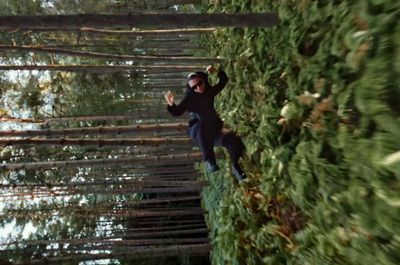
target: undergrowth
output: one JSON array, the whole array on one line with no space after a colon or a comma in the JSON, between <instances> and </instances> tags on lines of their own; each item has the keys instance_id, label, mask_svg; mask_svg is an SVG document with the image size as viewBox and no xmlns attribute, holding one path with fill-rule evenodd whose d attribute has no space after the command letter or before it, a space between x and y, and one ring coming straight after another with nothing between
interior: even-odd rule
<instances>
[{"instance_id":1,"label":"undergrowth","mask_svg":"<svg viewBox=\"0 0 400 265\"><path fill-rule=\"evenodd\" d=\"M200 42L209 47L205 55L220 56L227 59L227 63L221 66L230 78L229 84L217 98L216 106L225 123L241 135L247 148L245 159L241 162L250 178L239 184L231 173L228 158L219 161L221 171L205 175L211 185L203 191L204 207L209 211L207 222L211 230L213 249L211 256L214 264L398 264L400 260L400 201L399 183L400 175L400 87L400 25L399 20L400 2L385 0L338 1L334 0L313 1L309 0L257 0L209 1L202 12L246 13L251 12L278 12L281 20L280 26L272 28L220 28L211 36L202 36Z\"/></svg>"}]
</instances>

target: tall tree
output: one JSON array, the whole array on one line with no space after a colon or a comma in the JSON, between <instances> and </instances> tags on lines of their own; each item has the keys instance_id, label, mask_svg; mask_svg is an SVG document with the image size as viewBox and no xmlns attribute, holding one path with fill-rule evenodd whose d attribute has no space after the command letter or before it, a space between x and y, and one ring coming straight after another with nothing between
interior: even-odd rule
<instances>
[{"instance_id":1,"label":"tall tree","mask_svg":"<svg viewBox=\"0 0 400 265\"><path fill-rule=\"evenodd\" d=\"M127 165L135 163L135 162L140 165L151 165L155 163L158 165L175 164L184 164L190 161L199 161L202 157L201 153L190 153L188 154L165 155L159 156L137 157L126 158L108 159L99 159L76 161L64 161L42 162L32 163L10 164L1 164L0 169L5 170L32 169L62 167L82 167L86 166L89 167L104 166L123 165Z\"/></svg>"},{"instance_id":2,"label":"tall tree","mask_svg":"<svg viewBox=\"0 0 400 265\"><path fill-rule=\"evenodd\" d=\"M117 65L113 66L101 65L5 65L1 65L0 70L6 71L9 70L26 70L31 71L35 70L42 71L62 71L81 72L85 71L90 72L94 72L109 73L125 71L134 71L141 70L150 73L172 73L194 71L198 71L203 70L201 66L172 65L150 65L146 66L128 65Z\"/></svg>"},{"instance_id":3,"label":"tall tree","mask_svg":"<svg viewBox=\"0 0 400 265\"><path fill-rule=\"evenodd\" d=\"M9 30L22 29L26 30L55 29L79 29L83 27L95 27L99 28L112 27L134 27L141 28L145 27L164 28L210 27L271 27L279 24L279 19L278 14L274 13L264 14L265 13L233 14L176 14L172 13L168 14L137 14L133 13L128 15L116 15L98 14L94 15L88 14L74 15L40 16L0 16L0 29L5 30Z\"/></svg>"},{"instance_id":4,"label":"tall tree","mask_svg":"<svg viewBox=\"0 0 400 265\"><path fill-rule=\"evenodd\" d=\"M103 254L78 254L66 257L54 258L36 260L32 260L28 262L16 263L16 265L21 265L30 264L34 265L51 264L57 264L69 262L77 262L93 260L111 259L120 258L138 259L146 257L174 256L177 255L188 254L207 255L211 248L210 244L199 244L183 246L178 245L167 247L150 247L146 249L132 250L128 252L113 253Z\"/></svg>"},{"instance_id":5,"label":"tall tree","mask_svg":"<svg viewBox=\"0 0 400 265\"><path fill-rule=\"evenodd\" d=\"M39 47L27 46L10 46L0 45L0 50L12 50L25 51L45 53L56 54L61 54L73 56L87 57L91 58L111 60L127 61L138 62L147 62L168 63L166 62L175 63L179 63L183 64L196 63L208 64L219 63L223 63L226 59L218 58L212 58L190 57L169 57L151 56L129 55L119 55L107 54L95 52L90 52L78 51L56 48Z\"/></svg>"},{"instance_id":6,"label":"tall tree","mask_svg":"<svg viewBox=\"0 0 400 265\"><path fill-rule=\"evenodd\" d=\"M116 3L112 5L109 6L112 7L120 7L139 8L167 8L173 6L179 5L194 4L200 4L203 2L200 0L157 0L159 1L151 0L137 0L133 2L121 1L116 1Z\"/></svg>"},{"instance_id":7,"label":"tall tree","mask_svg":"<svg viewBox=\"0 0 400 265\"><path fill-rule=\"evenodd\" d=\"M173 132L185 132L188 126L186 124L176 123L170 124L139 125L135 126L113 127L103 127L73 128L49 130L39 130L17 131L0 131L0 137L23 137L46 136L74 136L97 135L109 135L107 134L121 135L132 134L137 135L153 133L158 132L158 133L175 131Z\"/></svg>"},{"instance_id":8,"label":"tall tree","mask_svg":"<svg viewBox=\"0 0 400 265\"><path fill-rule=\"evenodd\" d=\"M77 30L73 29L73 31L84 33L89 33L99 35L114 35L137 36L170 36L175 38L179 37L183 35L206 34L212 34L215 28L207 28L185 29L180 29L158 30L129 30L131 31L125 30L104 30L93 28L84 27ZM54 31L54 29L45 29L50 31ZM65 29L66 32L69 29Z\"/></svg>"},{"instance_id":9,"label":"tall tree","mask_svg":"<svg viewBox=\"0 0 400 265\"><path fill-rule=\"evenodd\" d=\"M34 138L30 139L16 139L0 140L0 146L95 146L99 147L106 146L139 146L143 145L146 146L151 145L160 146L164 145L173 146L181 146L194 145L190 138L174 138L170 139L160 138L147 138L135 139L131 138L111 139L85 139L87 138L73 139L64 138L58 139L47 139Z\"/></svg>"}]
</instances>

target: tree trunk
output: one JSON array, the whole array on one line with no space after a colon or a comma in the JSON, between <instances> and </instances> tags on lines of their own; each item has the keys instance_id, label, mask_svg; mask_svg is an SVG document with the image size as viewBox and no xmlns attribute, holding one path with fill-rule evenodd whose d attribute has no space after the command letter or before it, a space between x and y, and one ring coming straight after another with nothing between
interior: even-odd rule
<instances>
[{"instance_id":1,"label":"tree trunk","mask_svg":"<svg viewBox=\"0 0 400 265\"><path fill-rule=\"evenodd\" d=\"M33 138L31 139L14 139L0 140L0 146L67 146L93 146L101 148L107 146L119 147L136 146L149 146L147 145L156 146L195 146L194 142L189 138L173 138L169 139L157 138L149 138L135 139L131 138L111 139L85 139L87 138L73 139L64 138L56 139L47 139Z\"/></svg>"},{"instance_id":2,"label":"tree trunk","mask_svg":"<svg viewBox=\"0 0 400 265\"><path fill-rule=\"evenodd\" d=\"M116 201L110 202L100 202L96 203L100 206L105 205L115 205L122 206L133 205L154 204L162 203L179 202L186 201L201 200L201 196L197 195L198 196L193 196L175 197L171 197L156 199L146 199L138 201L124 201L120 202Z\"/></svg>"},{"instance_id":3,"label":"tree trunk","mask_svg":"<svg viewBox=\"0 0 400 265\"><path fill-rule=\"evenodd\" d=\"M129 31L115 30L104 30L92 28L84 28L79 28L78 32L85 32L102 35L116 35L139 36L166 36L170 35L174 36L181 35L187 35L208 34L212 34L215 30L215 28L208 28L186 29L181 29L159 30L133 30Z\"/></svg>"},{"instance_id":4,"label":"tree trunk","mask_svg":"<svg viewBox=\"0 0 400 265\"><path fill-rule=\"evenodd\" d=\"M110 232L126 233L131 232L149 232L170 231L174 231L183 230L188 228L193 229L202 229L206 228L206 224L203 220L203 222L199 222L195 223L174 225L164 226L141 227L129 228L121 229L115 228L117 229L111 229ZM100 231L105 232L110 231L106 229L105 229Z\"/></svg>"},{"instance_id":5,"label":"tree trunk","mask_svg":"<svg viewBox=\"0 0 400 265\"><path fill-rule=\"evenodd\" d=\"M11 122L32 123L48 123L53 122L74 121L113 121L132 120L139 119L133 115L118 115L116 116L85 116L63 117L46 118L40 119L29 119L31 118L25 119L14 118L10 119L1 119L0 121L3 122ZM180 117L174 117L175 118L173 119L178 118ZM159 100L156 101L159 102Z\"/></svg>"},{"instance_id":6,"label":"tree trunk","mask_svg":"<svg viewBox=\"0 0 400 265\"><path fill-rule=\"evenodd\" d=\"M64 153L52 152L54 153L48 152L53 157L65 158L67 159L71 157L87 157L91 158L95 157L97 158L114 156L123 157L131 156L146 155L148 156L153 155L170 154L171 152L170 148L163 148L151 146L152 147L142 147L139 149L114 151L108 150L104 150L100 149L94 152L70 153ZM88 177L102 178L113 177L123 177L116 174L110 175L103 174L99 175L88 175ZM10 156L12 157L7 157L0 159L0 161L4 161L12 159L18 160L20 158L28 158L25 156ZM186 153L192 151L192 147L183 147L178 149L181 151L186 151ZM182 174L178 175L181 176Z\"/></svg>"},{"instance_id":7,"label":"tree trunk","mask_svg":"<svg viewBox=\"0 0 400 265\"><path fill-rule=\"evenodd\" d=\"M176 123L170 124L139 125L135 126L113 127L92 127L76 128L40 130L14 131L0 131L0 137L24 137L47 136L49 137L54 136L75 136L96 135L107 135L111 134L116 135L137 135L153 133L178 132L177 133L187 132L186 131L188 127L186 124Z\"/></svg>"},{"instance_id":8,"label":"tree trunk","mask_svg":"<svg viewBox=\"0 0 400 265\"><path fill-rule=\"evenodd\" d=\"M182 80L182 79L186 80L187 75L184 75L184 73L178 74L168 74L158 73L154 74L150 73L145 73L145 78L153 81L157 81L157 80L161 81L161 82L166 80L175 79ZM143 78L144 76L143 74L135 73L133 73L134 77L139 78L139 77Z\"/></svg>"},{"instance_id":9,"label":"tree trunk","mask_svg":"<svg viewBox=\"0 0 400 265\"><path fill-rule=\"evenodd\" d=\"M109 218L133 218L153 216L160 217L158 216L165 217L188 216L189 215L201 215L209 213L201 208L196 210L182 210L178 211L174 210L168 211L139 211L126 213L116 214L108 213L110 214L95 213L91 214L85 213L75 213L71 214L55 213L44 214L44 213L39 214L35 213L25 214L0 214L0 218L8 218L15 217L13 218L35 219L40 220L38 219L59 218L82 218L86 219ZM155 232L151 235L158 233L168 233L166 232ZM138 234L142 236L145 234L144 233Z\"/></svg>"},{"instance_id":10,"label":"tree trunk","mask_svg":"<svg viewBox=\"0 0 400 265\"><path fill-rule=\"evenodd\" d=\"M75 190L71 191L67 194L60 193L59 195L57 192L48 193L41 197L51 197L54 193L54 197L58 196L68 196L72 194L75 195L89 195L87 194L93 195L118 194L120 195L125 194L129 194L136 193L140 194L157 193L188 193L201 192L204 188L200 186L196 186L192 187L181 187L159 188L134 188L121 190Z\"/></svg>"},{"instance_id":11,"label":"tree trunk","mask_svg":"<svg viewBox=\"0 0 400 265\"><path fill-rule=\"evenodd\" d=\"M163 83L157 84L153 84L149 83L145 84L142 85L142 89L144 89L144 91L148 93L149 91L155 93L160 93L157 91L154 90L156 89L161 89L165 90L172 89L178 89L183 90L181 89L185 87L185 84L180 83L178 84L170 84L168 81L168 83L161 84Z\"/></svg>"},{"instance_id":12,"label":"tree trunk","mask_svg":"<svg viewBox=\"0 0 400 265\"><path fill-rule=\"evenodd\" d=\"M114 242L115 243L102 244L94 246L76 246L68 248L68 251L73 252L82 251L86 251L94 253L94 251L105 250L116 252L124 251L137 250L137 246L151 246L155 247L156 246L161 247L164 245L175 245L179 243L180 245L202 243L206 243L210 242L210 238L171 238L169 239L145 239L130 241L130 240ZM52 249L47 249L42 252L46 253L57 253L66 249L56 248L50 248Z\"/></svg>"},{"instance_id":13,"label":"tree trunk","mask_svg":"<svg viewBox=\"0 0 400 265\"><path fill-rule=\"evenodd\" d=\"M36 47L60 48L96 48L101 47L118 48L122 48L131 47L133 51L133 49L152 50L152 49L163 50L180 49L187 50L204 50L206 47L196 45L189 43L178 45L176 43L162 42L153 42L149 41L143 42L135 42L128 40L113 40L103 39L105 40L99 39L85 39L86 44L65 44L43 45L39 45ZM110 44L103 44L108 43Z\"/></svg>"},{"instance_id":14,"label":"tree trunk","mask_svg":"<svg viewBox=\"0 0 400 265\"><path fill-rule=\"evenodd\" d=\"M205 222L204 219L199 220L199 219L197 220L171 220L173 221L167 220L163 220L153 221L155 220L150 221L146 220L142 221L139 222L139 224L144 226L145 225L156 225L161 223L164 224L188 224L199 223L203 223Z\"/></svg>"},{"instance_id":15,"label":"tree trunk","mask_svg":"<svg viewBox=\"0 0 400 265\"><path fill-rule=\"evenodd\" d=\"M109 6L112 7L124 7L145 8L153 7L163 8L167 8L175 5L194 4L201 4L203 0L135 0L134 2L120 1L116 1L116 3L112 5Z\"/></svg>"},{"instance_id":16,"label":"tree trunk","mask_svg":"<svg viewBox=\"0 0 400 265\"><path fill-rule=\"evenodd\" d=\"M0 45L0 50L9 51L9 50L16 51L24 51L42 53L61 54L65 55L91 58L109 60L127 61L140 62L175 63L180 63L184 64L195 63L207 64L220 63L224 63L226 59L214 58L190 57L169 57L149 56L127 55L117 55L109 54L94 52L90 52L53 48L40 47L28 46L12 46Z\"/></svg>"},{"instance_id":17,"label":"tree trunk","mask_svg":"<svg viewBox=\"0 0 400 265\"><path fill-rule=\"evenodd\" d=\"M68 187L99 186L124 185L133 185L136 187L184 187L188 186L193 187L201 187L208 186L208 181L165 181L147 180L147 178L139 180L112 180L100 181L78 182L73 182L67 183L61 182L53 183L35 183L13 184L0 184L0 189L6 189L20 187L29 189L33 188L44 187L50 189L53 187L57 187L61 188Z\"/></svg>"},{"instance_id":18,"label":"tree trunk","mask_svg":"<svg viewBox=\"0 0 400 265\"><path fill-rule=\"evenodd\" d=\"M179 91L175 86L174 89L158 89L160 90L153 89L151 93L160 92L159 98L154 100L153 102L147 99L142 99L132 100L128 99L123 101L118 100L109 102L108 106L117 106L122 104L126 105L130 105L135 107L132 112L128 112L130 115L132 123L138 123L143 124L147 122L145 121L151 120L151 123L168 122L173 122L185 120L189 120L189 115L186 113L179 117L173 117L166 109L166 104L160 102L161 99L165 100L162 96L169 90L174 91L179 94L182 90L182 87ZM144 110L146 109L137 110L135 109L140 107L141 103L135 104L140 101L146 101L146 103L152 104L158 107L158 110L154 109ZM26 120L18 119L5 119L0 121L7 122L7 121L16 122L28 122L30 119L25 119ZM66 108L75 103L65 103L57 105ZM176 101L180 100L177 96ZM33 121L38 119L31 119ZM133 107L128 106L132 109Z\"/></svg>"},{"instance_id":19,"label":"tree trunk","mask_svg":"<svg viewBox=\"0 0 400 265\"><path fill-rule=\"evenodd\" d=\"M9 170L32 169L60 168L73 167L87 167L110 166L130 165L134 164L143 166L158 165L165 165L182 164L189 161L199 161L202 159L202 155L199 151L198 153L194 153L173 155L167 155L147 157L135 157L112 159L101 159L74 161L61 161L43 162L29 163L7 164L0 164L0 170ZM218 157L217 152L216 155Z\"/></svg>"},{"instance_id":20,"label":"tree trunk","mask_svg":"<svg viewBox=\"0 0 400 265\"><path fill-rule=\"evenodd\" d=\"M149 247L145 249L132 250L128 252L118 252L106 254L77 254L65 257L55 258L51 258L36 260L32 260L25 262L14 263L16 265L39 265L52 264L77 263L83 261L87 261L107 259L129 258L130 259L140 259L154 257L179 256L183 254L191 255L192 254L198 255L200 254L207 255L211 249L211 245L207 243L205 244L199 244L180 246L180 245L164 247Z\"/></svg>"},{"instance_id":21,"label":"tree trunk","mask_svg":"<svg viewBox=\"0 0 400 265\"><path fill-rule=\"evenodd\" d=\"M97 246L93 248L89 247L87 248L92 250L99 249L117 250L121 248L117 247L132 246L154 246L169 245L181 243L207 243L211 240L208 238L169 238L165 239L150 239L132 240L118 241L112 244L106 244ZM83 247L80 247L77 249L82 250L87 250Z\"/></svg>"},{"instance_id":22,"label":"tree trunk","mask_svg":"<svg viewBox=\"0 0 400 265\"><path fill-rule=\"evenodd\" d=\"M182 50L183 51L170 51L146 52L146 54L150 56L161 57L192 57L196 56L192 53L194 52L186 52Z\"/></svg>"},{"instance_id":23,"label":"tree trunk","mask_svg":"<svg viewBox=\"0 0 400 265\"><path fill-rule=\"evenodd\" d=\"M95 46L104 47L130 47L133 49L142 49L146 50L151 49L164 50L168 50L177 48L191 50L204 50L205 47L192 44L190 42L178 45L176 44L178 43L162 42L151 41L141 42L135 42L128 40L113 40L94 38L96 39L85 39L86 44L72 45L73 44L57 45L52 45L44 46L42 47L63 48L68 48L78 47L76 48L85 47L97 47ZM100 43L111 43L104 45L98 43Z\"/></svg>"},{"instance_id":24,"label":"tree trunk","mask_svg":"<svg viewBox=\"0 0 400 265\"><path fill-rule=\"evenodd\" d=\"M7 215L11 217L23 216L35 218L48 216L52 214L55 216L69 216L73 212L76 217L95 217L93 218L102 217L150 217L148 216L156 217L179 216L187 214L188 215L195 215L207 212L201 208L199 203L198 206L186 207L172 207L175 205L165 205L162 207L158 206L158 208L147 206L145 210L141 208L135 209L125 209L103 208L85 209L78 206L71 206L61 207L55 206L52 208L40 207L29 209L12 209L4 210L2 216Z\"/></svg>"},{"instance_id":25,"label":"tree trunk","mask_svg":"<svg viewBox=\"0 0 400 265\"><path fill-rule=\"evenodd\" d=\"M147 173L137 174L133 175L133 174L128 175L128 172L126 178L139 177L147 179L147 178L160 180L171 177L172 178L188 178L193 176L193 177L197 178L201 176L201 174L193 169L194 170L187 173L181 173L177 172L170 176L166 176L161 174L150 174L152 173L145 174ZM104 175L101 174L97 175L85 175L85 178L89 180L106 179L112 179L116 178L117 179L123 178L126 176L116 175ZM176 167L175 170L176 172Z\"/></svg>"},{"instance_id":26,"label":"tree trunk","mask_svg":"<svg viewBox=\"0 0 400 265\"><path fill-rule=\"evenodd\" d=\"M194 235L205 233L208 233L210 230L207 228L200 228L198 229L179 230L173 231L152 232L148 233L139 233L126 235L116 236L108 236L87 238L73 239L44 240L35 240L29 241L29 240L9 242L10 243L1 243L0 246L8 246L17 244L32 245L39 245L46 244L46 245L63 243L68 244L75 245L80 244L99 243L114 242L118 242L114 239L133 240L131 239L144 238L142 237L149 238L169 236Z\"/></svg>"},{"instance_id":27,"label":"tree trunk","mask_svg":"<svg viewBox=\"0 0 400 265\"><path fill-rule=\"evenodd\" d=\"M6 214L0 214L0 218L9 218L13 217L18 218L22 218L41 219L55 217L66 218L70 217L77 218L83 218L87 219L91 218L96 219L101 217L104 218L132 218L153 216L158 217L174 217L178 216L201 215L209 213L201 208L193 210L182 210L160 211L151 211L137 210L126 213L117 214L111 213L104 214L100 213L95 214L87 213L75 213L71 214L55 213L43 214L45 213L36 214L38 213L22 214L14 214L10 213ZM160 233L170 233L168 232L155 232L150 235ZM144 233L138 234L142 236L145 234ZM174 234L177 231L173 231ZM128 235L132 237L132 234ZM183 231L188 231L187 229Z\"/></svg>"},{"instance_id":28,"label":"tree trunk","mask_svg":"<svg viewBox=\"0 0 400 265\"><path fill-rule=\"evenodd\" d=\"M199 173L194 169L193 165L183 165L185 166L173 167L175 168L167 167L148 167L144 168L130 167L125 168L119 171L106 171L102 169L99 173L93 169L87 176L90 177L101 175L100 177L120 177L121 174L125 174L128 176L136 176L145 174L146 175L154 175L155 177L166 174L171 174L169 175L178 174L184 174Z\"/></svg>"},{"instance_id":29,"label":"tree trunk","mask_svg":"<svg viewBox=\"0 0 400 265\"><path fill-rule=\"evenodd\" d=\"M150 65L146 66L130 65L116 65L112 66L104 65L0 65L0 70L6 71L15 70L26 70L31 71L35 70L40 71L57 71L80 72L91 72L104 73L125 72L129 71L132 72L139 71L143 71L147 73L183 73L199 71L204 71L203 66L197 66L175 65Z\"/></svg>"},{"instance_id":30,"label":"tree trunk","mask_svg":"<svg viewBox=\"0 0 400 265\"><path fill-rule=\"evenodd\" d=\"M102 28L111 27L162 28L215 27L270 27L279 25L279 18L277 13L259 13L237 14L180 14L171 13L167 14L131 14L116 14L112 15L104 14L90 14L68 15L43 15L31 16L27 15L13 16L0 16L0 30L9 30L22 29L27 30L56 29L71 29L78 30L83 27L89 27Z\"/></svg>"},{"instance_id":31,"label":"tree trunk","mask_svg":"<svg viewBox=\"0 0 400 265\"><path fill-rule=\"evenodd\" d=\"M181 86L186 84L186 78L183 76L181 76L174 79L169 77L162 78L164 77L155 78L155 77L147 79L143 78L142 79L138 78L135 79L140 82L143 84L143 86L149 85L153 86L160 85L170 85Z\"/></svg>"}]
</instances>

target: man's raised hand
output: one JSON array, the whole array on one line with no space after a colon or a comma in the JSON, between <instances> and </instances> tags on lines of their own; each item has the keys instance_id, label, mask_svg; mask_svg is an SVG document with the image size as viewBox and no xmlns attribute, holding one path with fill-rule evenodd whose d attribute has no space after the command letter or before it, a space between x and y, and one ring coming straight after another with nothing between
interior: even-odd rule
<instances>
[{"instance_id":1,"label":"man's raised hand","mask_svg":"<svg viewBox=\"0 0 400 265\"><path fill-rule=\"evenodd\" d=\"M173 93L170 92L172 91L168 91L164 96L169 105L172 106L174 105L174 101L175 97Z\"/></svg>"},{"instance_id":2,"label":"man's raised hand","mask_svg":"<svg viewBox=\"0 0 400 265\"><path fill-rule=\"evenodd\" d=\"M218 71L213 65L209 65L206 69L206 72L209 73L217 73Z\"/></svg>"}]
</instances>

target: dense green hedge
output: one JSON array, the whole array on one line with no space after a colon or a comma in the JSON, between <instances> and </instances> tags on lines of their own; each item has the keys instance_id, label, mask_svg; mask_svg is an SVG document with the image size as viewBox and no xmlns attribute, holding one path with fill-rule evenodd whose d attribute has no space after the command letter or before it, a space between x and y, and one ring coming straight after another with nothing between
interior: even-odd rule
<instances>
[{"instance_id":1,"label":"dense green hedge","mask_svg":"<svg viewBox=\"0 0 400 265\"><path fill-rule=\"evenodd\" d=\"M243 183L238 183L231 174L228 160L219 161L222 171L204 176L211 181L211 187L204 191L204 204L209 211L208 222L212 230L213 249L212 256L213 264L396 264L400 261L400 196L399 188L400 168L400 22L400 1L372 0L347 1L329 0L314 1L308 0L252 0L210 0L203 12L280 12L281 26L272 29L256 28L220 28L212 37L204 37L200 40L209 47L212 55L227 58L228 62L223 67L230 78L230 83L218 98L216 105L220 114L228 125L242 135L247 148L247 157L243 162L250 178Z\"/></svg>"}]
</instances>

